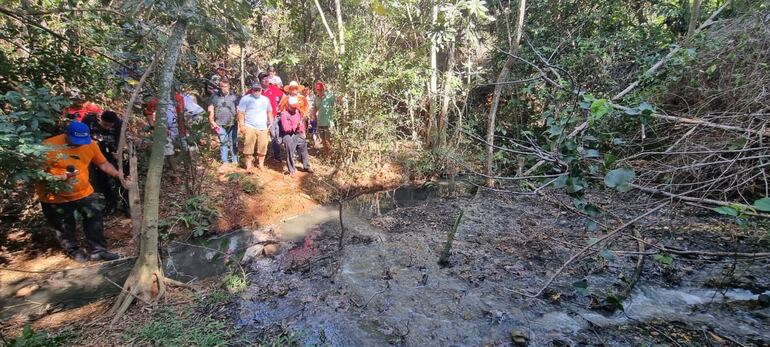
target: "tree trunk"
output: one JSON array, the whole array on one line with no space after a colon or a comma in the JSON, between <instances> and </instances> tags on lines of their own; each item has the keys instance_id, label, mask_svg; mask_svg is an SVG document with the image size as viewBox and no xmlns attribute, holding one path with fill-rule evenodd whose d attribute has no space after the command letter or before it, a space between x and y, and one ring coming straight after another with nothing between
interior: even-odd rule
<instances>
[{"instance_id":1,"label":"tree trunk","mask_svg":"<svg viewBox=\"0 0 770 347\"><path fill-rule=\"evenodd\" d=\"M701 0L691 0L690 16L687 35L687 41L691 40L692 36L697 28L697 24L700 11Z\"/></svg>"},{"instance_id":2,"label":"tree trunk","mask_svg":"<svg viewBox=\"0 0 770 347\"><path fill-rule=\"evenodd\" d=\"M321 18L321 20L332 42L335 52L339 53L339 48L337 42L337 40L329 25L322 8L319 2L319 0L314 0L316 6L318 11Z\"/></svg>"},{"instance_id":3,"label":"tree trunk","mask_svg":"<svg viewBox=\"0 0 770 347\"><path fill-rule=\"evenodd\" d=\"M493 94L492 104L489 112L486 137L487 143L486 153L485 174L487 177L485 185L489 187L494 186L494 182L492 169L493 165L494 147L495 119L503 86L502 82L506 81L514 62L513 56L508 56L498 77ZM524 25L526 5L526 0L519 0L518 20L517 21L515 36L511 50L511 54L515 54L519 48Z\"/></svg>"},{"instance_id":4,"label":"tree trunk","mask_svg":"<svg viewBox=\"0 0 770 347\"><path fill-rule=\"evenodd\" d=\"M429 88L429 117L426 137L426 141L429 147L433 147L436 141L434 136L435 128L435 120L437 104L436 98L438 94L437 77L438 72L437 63L437 57L438 47L434 39L431 40L430 57L430 66L431 72ZM432 9L432 25L435 26L438 19L438 4L434 1Z\"/></svg>"},{"instance_id":5,"label":"tree trunk","mask_svg":"<svg viewBox=\"0 0 770 347\"><path fill-rule=\"evenodd\" d=\"M345 48L344 29L343 20L342 22L341 5L340 0L335 0L335 7L337 19L337 23L339 40L339 55L341 56L345 54Z\"/></svg>"},{"instance_id":6,"label":"tree trunk","mask_svg":"<svg viewBox=\"0 0 770 347\"><path fill-rule=\"evenodd\" d=\"M164 295L165 289L164 277L160 263L160 257L158 251L158 225L160 189L164 160L163 150L166 143L166 114L167 106L171 103L170 96L174 79L174 74L181 48L186 32L188 21L180 17L174 25L166 47L165 55L159 77L158 106L156 110L155 127L147 175L145 185L144 208L138 258L124 285L124 290L119 296L111 310L115 315L112 320L113 324L123 315L135 297L147 303ZM185 8L189 10L195 7L195 0L185 0Z\"/></svg>"},{"instance_id":7,"label":"tree trunk","mask_svg":"<svg viewBox=\"0 0 770 347\"><path fill-rule=\"evenodd\" d=\"M142 210L138 176L138 170L137 159L133 143L130 143L128 148L129 162L129 175L132 179L126 188L128 192L128 198L130 215L132 226L132 236L136 254L138 255L139 248L137 246L140 242L139 238L141 234L142 224Z\"/></svg>"},{"instance_id":8,"label":"tree trunk","mask_svg":"<svg viewBox=\"0 0 770 347\"><path fill-rule=\"evenodd\" d=\"M451 97L453 93L452 80L455 62L455 44L452 43L449 49L446 69L444 73L444 82L442 94L442 104L439 116L437 129L438 135L438 140L437 147L442 148L446 143L446 136L447 138L446 130L448 119L449 108L451 101Z\"/></svg>"},{"instance_id":9,"label":"tree trunk","mask_svg":"<svg viewBox=\"0 0 770 347\"><path fill-rule=\"evenodd\" d=\"M240 76L241 94L245 93L247 89L246 90L245 75L245 58L244 45L242 42L239 46L240 60Z\"/></svg>"}]
</instances>

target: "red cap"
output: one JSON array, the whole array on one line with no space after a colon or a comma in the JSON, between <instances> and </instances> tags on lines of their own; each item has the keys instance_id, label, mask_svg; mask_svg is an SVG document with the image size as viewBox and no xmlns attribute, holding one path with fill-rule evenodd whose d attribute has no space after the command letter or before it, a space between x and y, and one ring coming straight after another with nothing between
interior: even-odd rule
<instances>
[{"instance_id":1,"label":"red cap","mask_svg":"<svg viewBox=\"0 0 770 347\"><path fill-rule=\"evenodd\" d=\"M315 85L315 90L323 90L325 89L325 85L321 82L317 82Z\"/></svg>"}]
</instances>

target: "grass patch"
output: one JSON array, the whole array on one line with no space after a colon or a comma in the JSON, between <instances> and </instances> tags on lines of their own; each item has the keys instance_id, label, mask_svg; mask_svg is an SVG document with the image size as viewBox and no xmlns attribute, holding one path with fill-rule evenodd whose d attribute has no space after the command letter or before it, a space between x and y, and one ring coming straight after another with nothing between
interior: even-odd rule
<instances>
[{"instance_id":1,"label":"grass patch","mask_svg":"<svg viewBox=\"0 0 770 347\"><path fill-rule=\"evenodd\" d=\"M248 281L245 275L235 273L231 272L226 275L224 283L225 288L231 293L235 294L236 293L240 293L246 290L248 286Z\"/></svg>"},{"instance_id":2,"label":"grass patch","mask_svg":"<svg viewBox=\"0 0 770 347\"><path fill-rule=\"evenodd\" d=\"M228 345L235 333L226 321L219 320L207 315L196 316L192 314L192 310L186 310L180 313L167 309L161 309L152 320L133 334L129 333L127 338L140 345L148 345L161 347L170 346L189 346L208 347Z\"/></svg>"},{"instance_id":3,"label":"grass patch","mask_svg":"<svg viewBox=\"0 0 770 347\"><path fill-rule=\"evenodd\" d=\"M45 332L37 331L37 332L32 329L30 325L25 325L23 329L22 334L18 337L10 340L6 342L5 346L14 347L48 347L69 346L71 341L77 337L73 331L67 331L56 334L50 334Z\"/></svg>"}]
</instances>

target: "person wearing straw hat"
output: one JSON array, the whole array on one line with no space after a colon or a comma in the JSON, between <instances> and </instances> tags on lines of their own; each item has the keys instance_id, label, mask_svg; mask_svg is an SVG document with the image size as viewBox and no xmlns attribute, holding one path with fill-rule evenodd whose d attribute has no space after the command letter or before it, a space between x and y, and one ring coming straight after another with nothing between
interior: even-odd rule
<instances>
[{"instance_id":1,"label":"person wearing straw hat","mask_svg":"<svg viewBox=\"0 0 770 347\"><path fill-rule=\"evenodd\" d=\"M305 172L314 173L310 166L306 140L304 138L305 128L302 114L298 107L299 101L297 97L292 96L287 99L287 109L280 113L279 121L280 123L280 133L286 152L286 158L287 170L291 176L296 172L295 163L295 155L298 149L303 164L303 168Z\"/></svg>"},{"instance_id":2,"label":"person wearing straw hat","mask_svg":"<svg viewBox=\"0 0 770 347\"><path fill-rule=\"evenodd\" d=\"M298 83L297 81L292 81L284 87L284 92L286 93L279 103L278 108L279 112L287 111L288 105L288 97L296 97L299 103L295 106L299 109L303 116L309 115L309 111L310 107L306 97L302 93L306 88Z\"/></svg>"}]
</instances>

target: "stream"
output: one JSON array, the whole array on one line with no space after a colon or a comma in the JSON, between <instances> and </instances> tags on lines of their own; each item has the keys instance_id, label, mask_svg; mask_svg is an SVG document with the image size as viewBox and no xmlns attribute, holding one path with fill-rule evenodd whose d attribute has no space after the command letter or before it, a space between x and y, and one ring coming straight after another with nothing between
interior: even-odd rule
<instances>
[{"instance_id":1,"label":"stream","mask_svg":"<svg viewBox=\"0 0 770 347\"><path fill-rule=\"evenodd\" d=\"M534 346L604 344L621 346L640 342L639 337L623 331L652 322L734 338L750 345L764 346L770 343L770 311L767 306L768 288L706 288L702 285L707 277L721 273L724 265L716 264L683 279L675 286L656 280L640 280L620 311L608 312L587 307L582 296L570 294L575 290L557 282L554 287L570 300L525 299L512 293L511 288L537 287L544 281L543 276L527 277L503 276L496 280L469 281L467 271L476 275L485 271L478 263L442 268L436 264L447 226L429 225L421 231L388 232L374 225L371 219L388 218L388 212L412 209L427 216L447 214L438 204L463 205L468 222L459 225L454 257L489 245L474 239L479 230L479 221L493 229L495 218L485 216L497 202L469 195L468 190L458 198L444 198L451 189L441 185L427 188L391 191L361 198L344 211L344 223L349 240L341 254L333 258L325 256L334 252L339 230L336 208L325 207L288 221L277 228L284 240L290 240L286 250L274 258L255 258L251 263L250 287L241 297L236 323L244 330L258 336L278 331L299 336L304 345L367 346L398 344L413 346L469 346L526 344ZM587 277L587 283L606 284L613 282L612 274L594 274ZM770 274L770 264L737 265L757 274ZM484 258L486 262L506 261L501 259Z\"/></svg>"},{"instance_id":2,"label":"stream","mask_svg":"<svg viewBox=\"0 0 770 347\"><path fill-rule=\"evenodd\" d=\"M660 329L681 329L722 336L728 345L734 340L746 345L770 346L770 311L768 307L770 264L765 258L747 263L712 262L683 272L674 283L657 274L656 264L645 263L645 270L656 274L641 278L620 310L609 311L592 308L588 302L600 296L619 279L617 271L593 271L581 263L555 281L543 298L528 299L516 294L517 290L538 288L572 249L567 241L548 245L548 230L558 230L568 236L582 222L551 207L545 207L528 198L511 199L475 193L473 187L442 182L428 186L403 188L366 195L346 204L343 214L345 249L337 251L340 230L337 206L323 206L303 215L289 218L270 228L242 231L189 243L171 243L164 253L165 274L183 282L220 275L227 271L226 262L238 262L245 267L250 284L246 291L238 295L236 311L232 314L237 327L256 340L269 335L292 334L305 345L372 346L395 344L413 346L482 346L491 345L572 346L601 344L617 346L662 342L671 337ZM34 316L83 305L99 298L114 295L130 270L131 260L101 266L61 272L42 279L21 281L0 290L1 319L20 313ZM452 265L443 269L436 262L454 217L461 208L464 212L450 258ZM709 279L723 275L726 268L743 275L744 282L723 285L718 289L708 285ZM578 295L572 283L583 277L590 286L591 295ZM622 257L614 267L630 273L635 257ZM36 287L31 296L17 297L19 288ZM525 255L520 250L535 246L544 248ZM536 244L530 230L543 230ZM31 310L28 301L40 305Z\"/></svg>"}]
</instances>

